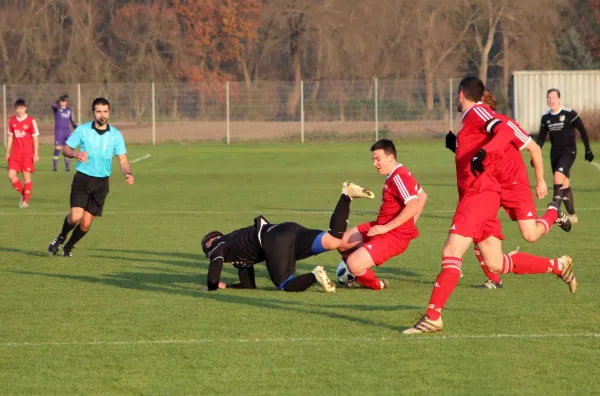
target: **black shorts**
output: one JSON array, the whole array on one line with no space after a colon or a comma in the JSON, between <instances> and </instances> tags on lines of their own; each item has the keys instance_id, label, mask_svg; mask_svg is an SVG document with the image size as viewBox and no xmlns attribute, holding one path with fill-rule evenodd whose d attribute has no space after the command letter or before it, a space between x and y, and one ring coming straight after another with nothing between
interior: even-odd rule
<instances>
[{"instance_id":1,"label":"black shorts","mask_svg":"<svg viewBox=\"0 0 600 396\"><path fill-rule=\"evenodd\" d=\"M105 200L109 192L109 177L99 178L90 176L80 172L76 172L74 176L71 188L70 201L71 208L78 207L82 208L86 211L95 216L101 216Z\"/></svg>"},{"instance_id":2,"label":"black shorts","mask_svg":"<svg viewBox=\"0 0 600 396\"><path fill-rule=\"evenodd\" d=\"M570 169L575 161L576 155L576 150L574 149L555 148L553 147L550 154L552 171L555 172L559 172L563 174L568 178L570 174Z\"/></svg>"},{"instance_id":3,"label":"black shorts","mask_svg":"<svg viewBox=\"0 0 600 396\"><path fill-rule=\"evenodd\" d=\"M277 288L295 273L296 269L296 261L304 259L313 255L311 252L312 245L317 236L324 231L308 229L296 223L290 222L270 225L264 227L261 232L262 248L264 253L267 270L272 281Z\"/></svg>"}]
</instances>

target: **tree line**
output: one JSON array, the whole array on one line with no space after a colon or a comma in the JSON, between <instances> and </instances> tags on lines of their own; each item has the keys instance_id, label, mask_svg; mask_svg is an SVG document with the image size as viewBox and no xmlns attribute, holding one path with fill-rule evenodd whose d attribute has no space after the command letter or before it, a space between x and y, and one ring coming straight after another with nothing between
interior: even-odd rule
<instances>
[{"instance_id":1,"label":"tree line","mask_svg":"<svg viewBox=\"0 0 600 396\"><path fill-rule=\"evenodd\" d=\"M0 82L13 84L145 82L201 82L237 80L249 87L257 80L289 81L294 84L285 104L291 114L298 106L300 80L313 80L312 90L318 91L320 82L341 80L406 79L422 81L426 94L426 108L433 109L439 81L473 72L485 81L489 78L502 78L502 95L507 98L512 70L589 69L600 67L600 0L204 0L0 0Z\"/></svg>"}]
</instances>

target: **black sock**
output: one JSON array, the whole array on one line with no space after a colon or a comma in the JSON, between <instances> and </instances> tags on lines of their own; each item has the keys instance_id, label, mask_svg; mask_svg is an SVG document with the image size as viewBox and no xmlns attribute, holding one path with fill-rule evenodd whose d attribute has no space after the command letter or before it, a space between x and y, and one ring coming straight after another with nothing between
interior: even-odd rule
<instances>
[{"instance_id":1,"label":"black sock","mask_svg":"<svg viewBox=\"0 0 600 396\"><path fill-rule=\"evenodd\" d=\"M310 287L310 286L316 282L316 276L312 273L307 273L291 279L284 285L283 290L287 292L300 292L304 291Z\"/></svg>"},{"instance_id":2,"label":"black sock","mask_svg":"<svg viewBox=\"0 0 600 396\"><path fill-rule=\"evenodd\" d=\"M71 248L73 248L76 243L80 240L86 235L88 231L83 231L79 225L73 232L70 239L69 240L66 245L67 246Z\"/></svg>"},{"instance_id":3,"label":"black sock","mask_svg":"<svg viewBox=\"0 0 600 396\"><path fill-rule=\"evenodd\" d=\"M562 199L565 205L568 214L571 215L575 214L574 201L574 199L572 191L570 187L569 187L562 189Z\"/></svg>"},{"instance_id":4,"label":"black sock","mask_svg":"<svg viewBox=\"0 0 600 396\"><path fill-rule=\"evenodd\" d=\"M347 229L348 224L348 220L350 212L350 206L351 198L345 194L342 194L340 197L332 215L330 219L329 232L334 238L341 239Z\"/></svg>"},{"instance_id":5,"label":"black sock","mask_svg":"<svg viewBox=\"0 0 600 396\"><path fill-rule=\"evenodd\" d=\"M562 202L563 195L562 184L554 184L553 187L554 187L553 198L553 202L554 202L559 206L559 210Z\"/></svg>"},{"instance_id":6,"label":"black sock","mask_svg":"<svg viewBox=\"0 0 600 396\"><path fill-rule=\"evenodd\" d=\"M72 231L76 226L77 224L71 224L68 222L68 218L69 216L67 215L64 220L63 226L60 234L65 240L71 230Z\"/></svg>"}]
</instances>

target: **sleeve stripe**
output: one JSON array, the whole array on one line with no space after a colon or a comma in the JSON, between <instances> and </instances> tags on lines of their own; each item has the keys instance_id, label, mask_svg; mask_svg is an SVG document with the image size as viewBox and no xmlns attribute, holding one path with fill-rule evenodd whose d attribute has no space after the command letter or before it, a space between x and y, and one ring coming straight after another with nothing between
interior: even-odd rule
<instances>
[{"instance_id":1,"label":"sleeve stripe","mask_svg":"<svg viewBox=\"0 0 600 396\"><path fill-rule=\"evenodd\" d=\"M507 124L512 128L514 132L516 137L522 142L525 142L529 140L530 138L527 134L523 132L520 128L510 121L508 121Z\"/></svg>"},{"instance_id":2,"label":"sleeve stripe","mask_svg":"<svg viewBox=\"0 0 600 396\"><path fill-rule=\"evenodd\" d=\"M404 200L406 200L410 195L399 175L395 175L393 179L399 190Z\"/></svg>"},{"instance_id":3,"label":"sleeve stripe","mask_svg":"<svg viewBox=\"0 0 600 396\"><path fill-rule=\"evenodd\" d=\"M487 121L493 118L485 109L478 107L474 107L475 112L484 120L482 121Z\"/></svg>"},{"instance_id":4,"label":"sleeve stripe","mask_svg":"<svg viewBox=\"0 0 600 396\"><path fill-rule=\"evenodd\" d=\"M415 195L410 195L407 188L406 187L399 175L395 175L393 179L399 189L405 204L411 200L417 198L419 198Z\"/></svg>"},{"instance_id":5,"label":"sleeve stripe","mask_svg":"<svg viewBox=\"0 0 600 396\"><path fill-rule=\"evenodd\" d=\"M38 136L40 135L36 120L33 120L32 122L34 129L35 132L34 132L33 136Z\"/></svg>"},{"instance_id":6,"label":"sleeve stripe","mask_svg":"<svg viewBox=\"0 0 600 396\"><path fill-rule=\"evenodd\" d=\"M524 143L519 149L519 150L523 150L529 143L529 142L533 140L532 139L530 136L526 142L524 142Z\"/></svg>"},{"instance_id":7,"label":"sleeve stripe","mask_svg":"<svg viewBox=\"0 0 600 396\"><path fill-rule=\"evenodd\" d=\"M577 114L570 122L570 123L574 122L578 117L579 119L579 114Z\"/></svg>"}]
</instances>

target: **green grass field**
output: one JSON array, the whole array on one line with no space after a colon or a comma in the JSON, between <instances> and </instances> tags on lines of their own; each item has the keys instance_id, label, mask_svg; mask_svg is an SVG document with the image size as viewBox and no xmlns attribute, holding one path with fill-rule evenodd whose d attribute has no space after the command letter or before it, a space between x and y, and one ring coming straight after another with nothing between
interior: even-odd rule
<instances>
[{"instance_id":1,"label":"green grass field","mask_svg":"<svg viewBox=\"0 0 600 396\"><path fill-rule=\"evenodd\" d=\"M133 165L137 184L128 187L116 167L103 217L97 221L69 258L47 256L46 247L59 231L67 208L72 173L52 173L49 154L37 166L30 209L17 209L18 197L6 179L0 195L0 216L3 232L0 248L0 395L132 394L207 395L306 395L317 394L530 395L599 394L600 329L600 272L596 261L600 254L600 170L578 157L572 172L575 199L580 221L568 235L557 228L535 245L525 243L503 212L506 252L520 246L522 251L553 257L567 253L574 256L580 287L574 296L555 275L504 276L504 290L480 290L472 288L485 279L471 251L464 259L464 276L444 311L445 331L441 335L409 337L400 334L424 312L434 280L440 268L441 251L457 199L452 156L440 142L399 141L399 160L411 169L430 196L419 226L421 235L403 256L393 259L375 272L390 281L391 288L380 292L340 289L334 294L323 293L317 287L295 294L274 291L263 265L256 265L259 290L203 292L207 267L199 241L209 229L228 231L249 225L257 214L264 214L271 222L294 221L309 227L326 229L344 179L374 188L378 199L353 201L350 225L375 218L383 180L371 165L369 143L203 145L129 146L130 160L151 153L151 157ZM299 273L323 264L332 278L340 257L332 252L298 263ZM224 281L234 281L236 269L226 265ZM552 187L550 168L546 165L546 182Z\"/></svg>"}]
</instances>

